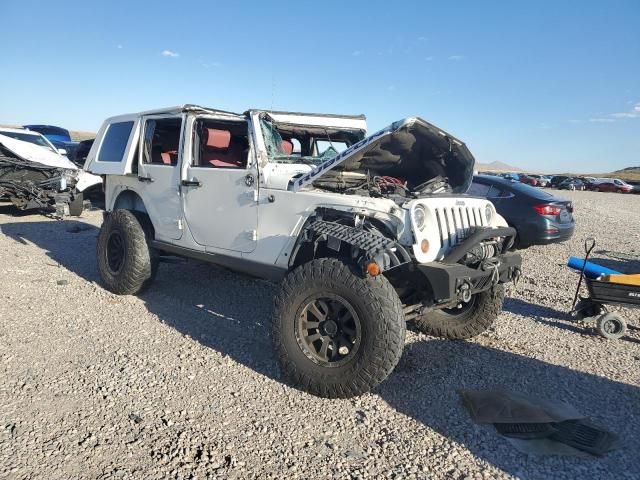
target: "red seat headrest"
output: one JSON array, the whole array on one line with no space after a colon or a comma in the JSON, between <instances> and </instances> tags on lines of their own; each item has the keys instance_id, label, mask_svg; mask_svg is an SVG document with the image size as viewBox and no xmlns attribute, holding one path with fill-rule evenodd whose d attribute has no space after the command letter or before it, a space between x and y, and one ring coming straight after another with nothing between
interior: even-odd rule
<instances>
[{"instance_id":1,"label":"red seat headrest","mask_svg":"<svg viewBox=\"0 0 640 480\"><path fill-rule=\"evenodd\" d=\"M230 145L231 136L231 132L227 130L222 130L210 128L205 128L203 134L203 142L207 147L219 149L228 149Z\"/></svg>"},{"instance_id":2,"label":"red seat headrest","mask_svg":"<svg viewBox=\"0 0 640 480\"><path fill-rule=\"evenodd\" d=\"M280 145L280 148L284 154L289 155L291 155L293 151L293 143L289 140L287 140L283 139Z\"/></svg>"}]
</instances>

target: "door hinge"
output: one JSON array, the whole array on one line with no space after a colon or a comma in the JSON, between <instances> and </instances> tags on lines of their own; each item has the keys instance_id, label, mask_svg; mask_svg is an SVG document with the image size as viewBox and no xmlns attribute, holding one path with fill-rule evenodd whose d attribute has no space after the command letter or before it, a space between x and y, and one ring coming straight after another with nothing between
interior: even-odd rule
<instances>
[{"instance_id":1,"label":"door hinge","mask_svg":"<svg viewBox=\"0 0 640 480\"><path fill-rule=\"evenodd\" d=\"M177 224L178 229L181 230L183 229L183 226L182 219L178 219Z\"/></svg>"},{"instance_id":2,"label":"door hinge","mask_svg":"<svg viewBox=\"0 0 640 480\"><path fill-rule=\"evenodd\" d=\"M252 230L251 233L251 237L252 241L257 241L258 237L257 232L257 230Z\"/></svg>"}]
</instances>

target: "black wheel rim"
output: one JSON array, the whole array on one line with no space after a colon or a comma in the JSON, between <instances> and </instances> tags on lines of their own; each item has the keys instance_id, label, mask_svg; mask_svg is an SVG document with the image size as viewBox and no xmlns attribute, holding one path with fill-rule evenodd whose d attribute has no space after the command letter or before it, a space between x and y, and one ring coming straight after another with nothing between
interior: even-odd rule
<instances>
[{"instance_id":1,"label":"black wheel rim","mask_svg":"<svg viewBox=\"0 0 640 480\"><path fill-rule=\"evenodd\" d=\"M312 296L305 300L298 312L296 319L296 339L303 353L316 364L328 367L336 367L344 364L355 356L360 346L362 329L359 317L354 309L348 301L337 295L323 293Z\"/></svg>"},{"instance_id":2,"label":"black wheel rim","mask_svg":"<svg viewBox=\"0 0 640 480\"><path fill-rule=\"evenodd\" d=\"M123 237L117 230L110 233L107 243L106 255L107 257L107 263L111 273L115 274L119 273L123 266L126 254L126 249Z\"/></svg>"}]
</instances>

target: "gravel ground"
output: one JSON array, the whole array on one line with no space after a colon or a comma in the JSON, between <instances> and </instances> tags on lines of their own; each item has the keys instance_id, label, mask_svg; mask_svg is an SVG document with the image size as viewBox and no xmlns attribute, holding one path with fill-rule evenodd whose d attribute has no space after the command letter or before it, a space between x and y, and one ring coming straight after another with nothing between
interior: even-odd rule
<instances>
[{"instance_id":1,"label":"gravel ground","mask_svg":"<svg viewBox=\"0 0 640 480\"><path fill-rule=\"evenodd\" d=\"M640 422L640 331L632 328L624 339L609 342L565 318L578 277L562 265L570 254L581 255L584 236L594 235L599 241L598 256L614 267L619 263L620 253L640 255L640 196L585 192L562 192L576 202L578 229L573 240L564 244L532 248L524 252L524 276L517 288L511 288L505 309L494 329L469 342L450 342L408 331L405 353L395 373L374 393L350 400L322 400L297 391L282 381L268 339L273 285L193 261L161 265L155 285L140 297L117 297L100 287L93 253L102 212L92 210L79 220L57 221L36 214L17 216L8 206L0 206L0 276L2 283L0 310L0 478L299 478L532 478L639 478ZM621 436L623 446L602 458L529 457L517 452L490 428L474 425L458 399L456 389L497 387L568 402ZM638 312L624 312L637 325Z\"/></svg>"}]
</instances>

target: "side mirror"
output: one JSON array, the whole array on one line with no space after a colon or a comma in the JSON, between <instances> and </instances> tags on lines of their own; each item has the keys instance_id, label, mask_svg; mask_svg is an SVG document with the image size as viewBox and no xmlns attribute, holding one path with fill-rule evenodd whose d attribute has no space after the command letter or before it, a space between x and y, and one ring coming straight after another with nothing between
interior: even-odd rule
<instances>
[{"instance_id":1,"label":"side mirror","mask_svg":"<svg viewBox=\"0 0 640 480\"><path fill-rule=\"evenodd\" d=\"M62 148L58 148L60 149L57 149L58 153L61 155L67 155L67 150Z\"/></svg>"}]
</instances>

